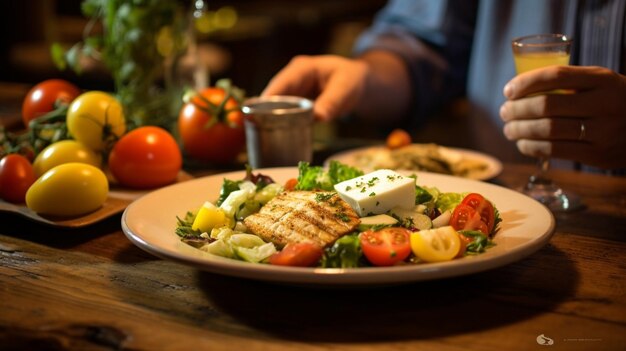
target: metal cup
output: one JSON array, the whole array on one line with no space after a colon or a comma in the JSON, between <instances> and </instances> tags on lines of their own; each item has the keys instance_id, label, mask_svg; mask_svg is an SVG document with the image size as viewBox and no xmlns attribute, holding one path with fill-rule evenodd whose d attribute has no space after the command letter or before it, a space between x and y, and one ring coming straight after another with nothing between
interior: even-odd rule
<instances>
[{"instance_id":1,"label":"metal cup","mask_svg":"<svg viewBox=\"0 0 626 351\"><path fill-rule=\"evenodd\" d=\"M285 166L296 166L299 161L311 162L313 151L313 102L305 98L293 96L272 96L268 97L256 97L248 99L244 102L242 109L245 115L245 128L248 158L248 162L254 168Z\"/></svg>"}]
</instances>

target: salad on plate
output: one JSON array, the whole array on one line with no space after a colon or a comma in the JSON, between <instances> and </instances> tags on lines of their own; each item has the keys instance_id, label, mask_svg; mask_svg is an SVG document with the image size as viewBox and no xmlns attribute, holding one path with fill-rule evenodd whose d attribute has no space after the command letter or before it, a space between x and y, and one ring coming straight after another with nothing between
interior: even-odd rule
<instances>
[{"instance_id":1,"label":"salad on plate","mask_svg":"<svg viewBox=\"0 0 626 351\"><path fill-rule=\"evenodd\" d=\"M218 199L210 199L178 217L175 231L182 241L210 254L257 264L333 268L347 268L420 264L449 261L483 253L495 244L491 241L498 231L501 220L496 206L479 193L440 192L437 188L418 184L418 177L386 169L377 170L366 174L357 168L332 160L327 168L313 166L303 161L298 166L298 176L282 184L277 183L270 177L256 172L248 167L244 179L224 179Z\"/></svg>"}]
</instances>

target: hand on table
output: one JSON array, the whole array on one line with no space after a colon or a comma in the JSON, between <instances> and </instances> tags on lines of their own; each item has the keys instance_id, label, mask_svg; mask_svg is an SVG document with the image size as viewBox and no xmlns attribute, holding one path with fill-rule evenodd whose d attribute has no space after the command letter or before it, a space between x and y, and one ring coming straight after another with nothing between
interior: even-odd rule
<instances>
[{"instance_id":1,"label":"hand on table","mask_svg":"<svg viewBox=\"0 0 626 351\"><path fill-rule=\"evenodd\" d=\"M526 72L515 77L504 87L504 94L507 100L500 109L500 116L505 121L504 134L508 139L517 141L517 147L523 154L531 156L547 156L577 161L590 165L605 168L617 168L626 166L626 101L626 77L603 67L554 66ZM557 89L565 89L569 92L562 94L536 94Z\"/></svg>"}]
</instances>

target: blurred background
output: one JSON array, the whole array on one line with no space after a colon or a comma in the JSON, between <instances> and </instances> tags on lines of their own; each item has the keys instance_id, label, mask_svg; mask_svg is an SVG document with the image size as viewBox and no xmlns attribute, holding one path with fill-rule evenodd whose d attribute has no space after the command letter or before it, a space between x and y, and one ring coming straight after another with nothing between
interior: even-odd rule
<instances>
[{"instance_id":1,"label":"blurred background","mask_svg":"<svg viewBox=\"0 0 626 351\"><path fill-rule=\"evenodd\" d=\"M195 28L198 62L210 72L210 83L222 78L229 78L249 96L258 95L274 74L287 64L292 57L299 54L335 54L349 56L354 42L360 33L370 25L377 11L385 5L386 0L298 0L169 0L185 5L188 17L198 5L204 5L205 16L202 21L196 21L200 28ZM75 83L82 89L114 91L115 86L111 76L102 63L92 59L81 61L83 71L79 76L71 70L60 71L55 65L50 53L53 43L60 43L66 50L89 34L96 34L103 29L98 23L91 23L81 11L82 0L15 0L0 2L0 82L22 83L26 88L48 78L63 78ZM467 103L462 100L447 107L427 124L412 132L415 142L433 142L454 147L472 147L472 142L465 132L468 128ZM382 141L393 128L355 123L348 117L331 123L315 123L315 138L324 142L320 149L332 144L333 149L327 153ZM14 117L14 111L20 108L17 104L26 92L11 89L3 93L3 99L0 103L0 119L4 116ZM459 128L461 137L451 131L451 125ZM137 0L141 2L164 4L156 0Z\"/></svg>"},{"instance_id":2,"label":"blurred background","mask_svg":"<svg viewBox=\"0 0 626 351\"><path fill-rule=\"evenodd\" d=\"M299 1L281 0L211 0L205 2L208 6L208 15L205 23L211 26L210 31L201 35L198 39L201 51L200 56L211 72L211 81L227 76L250 96L259 93L271 77L295 55L329 53L349 55L354 39L371 21L373 16L384 4L385 0L303 0ZM0 1L1 48L0 65L0 80L29 83L35 83L48 78L59 77L69 79L85 89L112 89L113 85L108 75L97 63L85 63L86 68L80 76L69 71L61 72L55 67L50 55L50 46L56 42L69 46L81 40L88 21L81 13L81 0L18 0L20 1ZM96 25L92 31L100 30Z\"/></svg>"}]
</instances>

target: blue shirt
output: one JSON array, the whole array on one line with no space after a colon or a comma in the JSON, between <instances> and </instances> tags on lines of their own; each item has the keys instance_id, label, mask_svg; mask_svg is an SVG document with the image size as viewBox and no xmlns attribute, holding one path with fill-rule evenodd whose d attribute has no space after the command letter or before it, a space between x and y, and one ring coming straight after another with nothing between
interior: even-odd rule
<instances>
[{"instance_id":1,"label":"blue shirt","mask_svg":"<svg viewBox=\"0 0 626 351\"><path fill-rule=\"evenodd\" d=\"M371 28L360 37L355 46L355 55L371 49L382 49L394 52L402 57L409 69L415 93L410 121L412 127L418 126L424 118L452 99L465 95L471 103L471 121L468 125L477 149L494 155L505 161L529 160L521 156L514 143L505 139L502 132L502 122L499 117L499 109L504 100L502 88L515 75L515 71L510 42L515 37L540 33L562 33L575 38L571 64L604 66L622 73L624 68L623 55L625 38L624 25L626 0L486 0L482 1L462 0L392 0L377 16Z\"/></svg>"}]
</instances>

